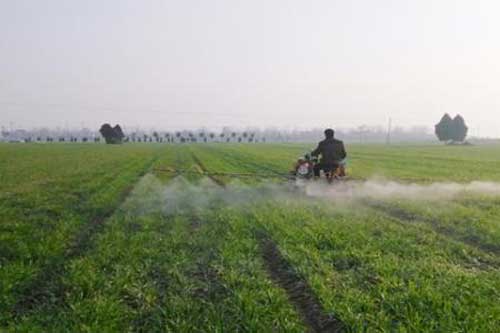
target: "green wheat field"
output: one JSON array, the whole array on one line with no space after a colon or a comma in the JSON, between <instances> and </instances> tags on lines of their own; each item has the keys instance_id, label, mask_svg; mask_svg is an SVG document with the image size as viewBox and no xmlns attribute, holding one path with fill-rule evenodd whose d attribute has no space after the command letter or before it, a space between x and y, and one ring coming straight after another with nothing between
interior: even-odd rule
<instances>
[{"instance_id":1,"label":"green wheat field","mask_svg":"<svg viewBox=\"0 0 500 333\"><path fill-rule=\"evenodd\" d=\"M320 182L296 185L287 175L296 159L314 146L306 144L138 144L112 145L82 144L0 144L0 332L10 332L498 332L500 327L500 146L382 145L347 145L349 181L329 186Z\"/></svg>"}]
</instances>

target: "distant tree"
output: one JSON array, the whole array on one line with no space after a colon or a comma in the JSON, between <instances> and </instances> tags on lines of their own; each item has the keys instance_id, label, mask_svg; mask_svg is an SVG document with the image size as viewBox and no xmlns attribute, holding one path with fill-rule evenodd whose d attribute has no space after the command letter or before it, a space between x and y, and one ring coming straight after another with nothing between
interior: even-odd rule
<instances>
[{"instance_id":1,"label":"distant tree","mask_svg":"<svg viewBox=\"0 0 500 333\"><path fill-rule=\"evenodd\" d=\"M116 138L119 140L123 140L123 139L125 136L120 125L117 124L113 129L115 133Z\"/></svg>"},{"instance_id":2,"label":"distant tree","mask_svg":"<svg viewBox=\"0 0 500 333\"><path fill-rule=\"evenodd\" d=\"M435 126L435 133L439 140L439 141L446 142L452 140L452 136L453 122L452 118L446 113L447 114L444 114L440 121Z\"/></svg>"},{"instance_id":3,"label":"distant tree","mask_svg":"<svg viewBox=\"0 0 500 333\"><path fill-rule=\"evenodd\" d=\"M241 143L242 141L242 137L238 137L238 142Z\"/></svg>"},{"instance_id":4,"label":"distant tree","mask_svg":"<svg viewBox=\"0 0 500 333\"><path fill-rule=\"evenodd\" d=\"M125 136L120 126L118 124L114 127L113 127L107 123L102 125L99 131L100 133L104 138L107 144L121 144Z\"/></svg>"},{"instance_id":5,"label":"distant tree","mask_svg":"<svg viewBox=\"0 0 500 333\"><path fill-rule=\"evenodd\" d=\"M464 118L460 115L456 115L452 122L452 126L451 137L452 141L457 142L463 142L467 136L468 130L468 128L465 123Z\"/></svg>"},{"instance_id":6,"label":"distant tree","mask_svg":"<svg viewBox=\"0 0 500 333\"><path fill-rule=\"evenodd\" d=\"M114 143L115 139L115 133L113 129L108 123L102 125L99 131L101 135L105 138L107 144L108 143Z\"/></svg>"},{"instance_id":7,"label":"distant tree","mask_svg":"<svg viewBox=\"0 0 500 333\"><path fill-rule=\"evenodd\" d=\"M159 140L158 141L159 137L159 135L155 130L152 135L157 143Z\"/></svg>"},{"instance_id":8,"label":"distant tree","mask_svg":"<svg viewBox=\"0 0 500 333\"><path fill-rule=\"evenodd\" d=\"M0 132L1 136L5 138L8 138L10 134L9 130L8 132L3 126Z\"/></svg>"},{"instance_id":9,"label":"distant tree","mask_svg":"<svg viewBox=\"0 0 500 333\"><path fill-rule=\"evenodd\" d=\"M463 142L467 136L468 129L462 116L460 115L454 116L456 117L452 119L447 113L441 119L439 123L435 125L435 133L439 140L443 142L452 142L450 143L459 142Z\"/></svg>"},{"instance_id":10,"label":"distant tree","mask_svg":"<svg viewBox=\"0 0 500 333\"><path fill-rule=\"evenodd\" d=\"M209 132L209 136L211 140L212 141L213 141L215 136L215 133L211 132L210 134Z\"/></svg>"}]
</instances>

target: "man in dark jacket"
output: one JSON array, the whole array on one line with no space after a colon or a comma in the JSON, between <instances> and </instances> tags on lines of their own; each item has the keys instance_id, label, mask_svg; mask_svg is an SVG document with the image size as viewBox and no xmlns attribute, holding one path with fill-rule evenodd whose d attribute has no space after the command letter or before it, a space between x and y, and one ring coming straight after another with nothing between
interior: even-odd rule
<instances>
[{"instance_id":1,"label":"man in dark jacket","mask_svg":"<svg viewBox=\"0 0 500 333\"><path fill-rule=\"evenodd\" d=\"M343 165L343 161L347 155L344 146L343 142L334 138L334 129L326 129L324 133L325 135L325 140L321 141L318 146L311 154L313 156L317 156L321 155L321 159L319 163L315 165L314 169L314 173L315 177L320 177L320 170L329 171L335 170L340 167L341 169L341 176L345 175L344 174Z\"/></svg>"}]
</instances>

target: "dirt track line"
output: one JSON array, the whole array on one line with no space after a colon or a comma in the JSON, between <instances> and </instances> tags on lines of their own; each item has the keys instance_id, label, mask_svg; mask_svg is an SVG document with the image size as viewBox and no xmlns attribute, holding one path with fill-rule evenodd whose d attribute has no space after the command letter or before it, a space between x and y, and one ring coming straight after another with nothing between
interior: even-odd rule
<instances>
[{"instance_id":1,"label":"dirt track line","mask_svg":"<svg viewBox=\"0 0 500 333\"><path fill-rule=\"evenodd\" d=\"M132 191L135 185L147 174L158 157L150 161L148 165L138 174L137 181L132 185L127 186L121 194L119 199L115 205L83 226L77 236L65 251L64 256L44 267L41 271L29 284L20 295L19 300L13 307L11 312L13 319L19 318L33 310L46 304L53 302L57 304L61 302L64 298L64 289L61 280L62 276L66 270L65 265L68 261L81 256L89 250L92 244L93 236L101 231L105 224L105 221L110 218L125 201Z\"/></svg>"},{"instance_id":2,"label":"dirt track line","mask_svg":"<svg viewBox=\"0 0 500 333\"><path fill-rule=\"evenodd\" d=\"M282 255L274 242L268 236L261 232L257 236L262 253L266 269L269 275L274 282L286 291L289 299L293 304L299 313L310 332L345 332L343 323L332 315L326 313L314 292L305 279L298 274L293 267Z\"/></svg>"},{"instance_id":3,"label":"dirt track line","mask_svg":"<svg viewBox=\"0 0 500 333\"><path fill-rule=\"evenodd\" d=\"M454 229L440 225L440 221L437 219L426 217L413 213L407 211L401 208L392 206L379 202L369 202L368 206L374 209L378 210L391 217L404 222L423 222L430 226L435 232L444 236L486 252L492 253L496 255L500 255L500 245L488 244L481 243L481 240L471 235L464 235L455 231Z\"/></svg>"},{"instance_id":4,"label":"dirt track line","mask_svg":"<svg viewBox=\"0 0 500 333\"><path fill-rule=\"evenodd\" d=\"M213 182L222 187L225 187L226 185L223 181L212 175L210 173L208 170L197 156L192 152L191 154L194 161L199 167L202 171L203 172L202 174L206 176L212 180Z\"/></svg>"},{"instance_id":5,"label":"dirt track line","mask_svg":"<svg viewBox=\"0 0 500 333\"><path fill-rule=\"evenodd\" d=\"M281 178L290 179L289 175L275 170L275 169L267 164L258 163L252 160L251 160L250 156L239 153L235 154L231 154L228 152L221 152L221 158L227 161L231 161L238 160L245 164L250 165L259 170L261 169L269 172L277 178Z\"/></svg>"},{"instance_id":6,"label":"dirt track line","mask_svg":"<svg viewBox=\"0 0 500 333\"><path fill-rule=\"evenodd\" d=\"M88 251L91 245L91 240L93 236L101 231L104 226L106 220L113 215L116 210L125 200L132 190L132 186L128 186L122 194L119 203L116 207L95 218L84 226L76 238L66 250L63 258L43 268L39 275L30 283L20 297L20 300L15 305L13 311L14 317L19 317L44 304L48 303L55 298L61 300L64 294L63 288L60 285L60 278L65 270L65 263L80 256L87 251ZM54 285L54 280L58 282Z\"/></svg>"}]
</instances>

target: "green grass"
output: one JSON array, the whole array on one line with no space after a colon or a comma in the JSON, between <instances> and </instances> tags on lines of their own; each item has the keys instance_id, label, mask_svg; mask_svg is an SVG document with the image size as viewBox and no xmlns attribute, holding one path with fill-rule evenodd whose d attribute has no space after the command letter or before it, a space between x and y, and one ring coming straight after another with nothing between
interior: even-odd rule
<instances>
[{"instance_id":1,"label":"green grass","mask_svg":"<svg viewBox=\"0 0 500 333\"><path fill-rule=\"evenodd\" d=\"M297 157L315 147L305 144L124 145L120 146L57 144L49 145L5 145L0 145L0 331L87 332L159 331L176 332L303 332L311 324L308 315L273 269L262 245L263 235L275 244L297 283L309 285L307 297L314 299L322 313L337 318L348 332L385 331L493 332L500 326L500 196L465 194L441 200L412 200L399 198L344 201L308 197L287 185L285 177ZM437 145L423 146L354 145L349 147L349 174L356 181L376 177L407 183L500 181L500 147L494 146L451 147ZM204 171L214 174L211 179L203 175Z\"/></svg>"},{"instance_id":2,"label":"green grass","mask_svg":"<svg viewBox=\"0 0 500 333\"><path fill-rule=\"evenodd\" d=\"M76 242L79 235L86 232L87 225L94 220L111 213L121 199L122 195L138 177L141 172L145 172L155 155L155 149L148 147L121 147L60 145L46 146L27 145L19 146L3 145L1 150L2 162L0 166L1 183L0 202L0 282L0 319L7 319L12 313L12 309L22 296L27 297L36 287L36 279L45 274L47 279L53 270L65 260L66 251Z\"/></svg>"}]
</instances>

